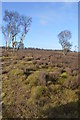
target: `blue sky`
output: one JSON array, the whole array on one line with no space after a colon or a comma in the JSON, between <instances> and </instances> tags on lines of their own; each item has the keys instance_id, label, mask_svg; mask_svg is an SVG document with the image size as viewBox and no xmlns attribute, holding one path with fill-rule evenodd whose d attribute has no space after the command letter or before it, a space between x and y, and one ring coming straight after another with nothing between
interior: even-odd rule
<instances>
[{"instance_id":1,"label":"blue sky","mask_svg":"<svg viewBox=\"0 0 80 120\"><path fill-rule=\"evenodd\" d=\"M57 36L61 31L66 30L66 29L71 31L72 35L72 39L71 37L70 41L72 44L73 45L72 50L74 50L74 46L77 45L78 47L78 3L74 2L51 2L53 3L45 2L26 2L3 2L2 5L2 16L4 15L4 11L7 9L11 11L13 10L18 12L22 15L23 14L26 16L31 16L32 18L32 22L30 30L26 36L24 40L25 47L29 47L53 49L61 49L61 44L60 46L59 41L57 37ZM4 40L3 44L3 46L5 42Z\"/></svg>"}]
</instances>

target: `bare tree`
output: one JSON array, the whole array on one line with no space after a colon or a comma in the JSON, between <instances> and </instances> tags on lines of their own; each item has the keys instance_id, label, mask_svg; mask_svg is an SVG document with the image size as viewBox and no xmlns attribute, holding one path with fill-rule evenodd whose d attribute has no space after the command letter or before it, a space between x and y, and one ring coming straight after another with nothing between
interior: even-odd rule
<instances>
[{"instance_id":1,"label":"bare tree","mask_svg":"<svg viewBox=\"0 0 80 120\"><path fill-rule=\"evenodd\" d=\"M6 48L7 50L7 46L9 37L8 32L6 27L2 26L1 29L2 27L2 32L4 36L6 44Z\"/></svg>"},{"instance_id":2,"label":"bare tree","mask_svg":"<svg viewBox=\"0 0 80 120\"><path fill-rule=\"evenodd\" d=\"M58 34L59 42L61 44L64 54L66 55L68 51L70 51L72 44L68 41L71 37L71 32L67 30L65 30L63 31Z\"/></svg>"},{"instance_id":3,"label":"bare tree","mask_svg":"<svg viewBox=\"0 0 80 120\"><path fill-rule=\"evenodd\" d=\"M30 28L32 20L32 18L31 17L21 16L21 19L22 31L20 40L19 44L20 42L18 49L21 45L21 42L23 45L23 40L28 32Z\"/></svg>"},{"instance_id":4,"label":"bare tree","mask_svg":"<svg viewBox=\"0 0 80 120\"><path fill-rule=\"evenodd\" d=\"M13 45L13 35L15 38L15 34L16 35L19 33L20 29L20 17L18 13L13 11L9 11L7 10L6 9L5 14L3 18L4 22L5 21L8 32L10 38L12 38L9 43L10 45L11 41Z\"/></svg>"},{"instance_id":5,"label":"bare tree","mask_svg":"<svg viewBox=\"0 0 80 120\"><path fill-rule=\"evenodd\" d=\"M3 27L2 25L2 32L6 40L6 47L7 49L10 45L12 41L12 45L13 47L14 37L19 33L20 29L20 17L18 13L17 12L5 10L4 17L3 15L3 20L5 23Z\"/></svg>"}]
</instances>

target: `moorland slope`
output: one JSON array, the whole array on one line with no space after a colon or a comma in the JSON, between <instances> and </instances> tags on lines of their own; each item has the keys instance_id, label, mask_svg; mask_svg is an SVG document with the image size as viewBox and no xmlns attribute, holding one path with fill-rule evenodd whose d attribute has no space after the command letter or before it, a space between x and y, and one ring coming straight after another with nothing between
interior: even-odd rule
<instances>
[{"instance_id":1,"label":"moorland slope","mask_svg":"<svg viewBox=\"0 0 80 120\"><path fill-rule=\"evenodd\" d=\"M78 53L74 52L69 52L65 57L61 51L39 50L31 50L29 49L25 50L21 50L14 52L13 53L10 49L6 52L3 48L2 53L2 102L3 118L54 118L75 118L79 117L79 108L80 88L80 84L78 74Z\"/></svg>"}]
</instances>

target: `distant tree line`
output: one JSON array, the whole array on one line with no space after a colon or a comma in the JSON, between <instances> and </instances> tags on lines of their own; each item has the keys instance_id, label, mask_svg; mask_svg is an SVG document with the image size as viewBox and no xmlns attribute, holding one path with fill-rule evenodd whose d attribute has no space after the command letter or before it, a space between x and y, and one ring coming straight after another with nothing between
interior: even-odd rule
<instances>
[{"instance_id":1,"label":"distant tree line","mask_svg":"<svg viewBox=\"0 0 80 120\"><path fill-rule=\"evenodd\" d=\"M31 17L27 17L23 15L20 15L18 12L5 10L3 18L4 23L5 22L3 26L2 27L2 32L4 36L6 44L6 49L8 49L10 47L14 48L12 49L17 49L24 48L23 40L28 32L30 28L32 20L32 18ZM18 40L19 38L19 41L16 40ZM18 36L18 39L17 38Z\"/></svg>"}]
</instances>

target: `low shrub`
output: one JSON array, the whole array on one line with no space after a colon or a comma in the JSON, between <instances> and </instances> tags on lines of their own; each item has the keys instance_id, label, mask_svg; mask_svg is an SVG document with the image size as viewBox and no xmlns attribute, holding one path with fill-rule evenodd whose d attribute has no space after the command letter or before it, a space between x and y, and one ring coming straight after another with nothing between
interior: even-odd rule
<instances>
[{"instance_id":1,"label":"low shrub","mask_svg":"<svg viewBox=\"0 0 80 120\"><path fill-rule=\"evenodd\" d=\"M47 73L43 71L42 70L39 74L38 79L38 85L47 85L48 79Z\"/></svg>"},{"instance_id":2,"label":"low shrub","mask_svg":"<svg viewBox=\"0 0 80 120\"><path fill-rule=\"evenodd\" d=\"M71 79L65 81L63 85L67 88L70 89L76 89L79 85L80 87L80 82L78 78L79 77L75 77Z\"/></svg>"},{"instance_id":3,"label":"low shrub","mask_svg":"<svg viewBox=\"0 0 80 120\"><path fill-rule=\"evenodd\" d=\"M38 78L39 72L37 71L33 73L34 74L29 75L27 79L26 84L29 84L31 86L37 86L38 84Z\"/></svg>"}]
</instances>

